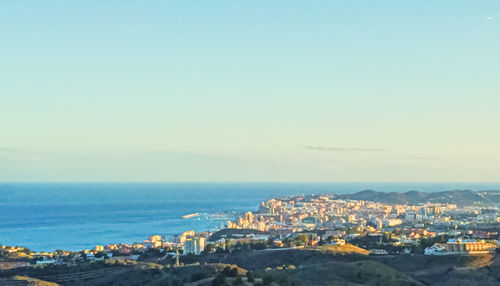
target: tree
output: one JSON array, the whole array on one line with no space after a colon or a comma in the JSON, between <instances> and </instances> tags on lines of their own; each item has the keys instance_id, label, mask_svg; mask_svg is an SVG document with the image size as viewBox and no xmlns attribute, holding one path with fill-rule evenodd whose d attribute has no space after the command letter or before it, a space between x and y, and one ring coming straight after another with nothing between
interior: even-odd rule
<instances>
[{"instance_id":1,"label":"tree","mask_svg":"<svg viewBox=\"0 0 500 286\"><path fill-rule=\"evenodd\" d=\"M309 241L309 239L308 235L304 234L300 234L295 240L298 245L302 245L307 246Z\"/></svg>"},{"instance_id":2,"label":"tree","mask_svg":"<svg viewBox=\"0 0 500 286\"><path fill-rule=\"evenodd\" d=\"M58 249L54 251L54 254L57 255L61 255L65 252L63 251L64 250Z\"/></svg>"},{"instance_id":3,"label":"tree","mask_svg":"<svg viewBox=\"0 0 500 286\"><path fill-rule=\"evenodd\" d=\"M95 254L95 257L98 258L105 257L106 258L107 257L106 253L102 252L99 252Z\"/></svg>"},{"instance_id":4,"label":"tree","mask_svg":"<svg viewBox=\"0 0 500 286\"><path fill-rule=\"evenodd\" d=\"M219 273L214 279L213 281L212 279L212 285L215 286L222 286L226 284L226 279L224 275Z\"/></svg>"},{"instance_id":5,"label":"tree","mask_svg":"<svg viewBox=\"0 0 500 286\"><path fill-rule=\"evenodd\" d=\"M246 275L248 282L252 282L252 284L255 280L255 274L254 272L250 270L250 271L247 272Z\"/></svg>"},{"instance_id":6,"label":"tree","mask_svg":"<svg viewBox=\"0 0 500 286\"><path fill-rule=\"evenodd\" d=\"M227 277L236 277L238 274L238 270L235 266L235 268L231 268L230 266L226 266L223 270L222 274L226 276Z\"/></svg>"},{"instance_id":7,"label":"tree","mask_svg":"<svg viewBox=\"0 0 500 286\"><path fill-rule=\"evenodd\" d=\"M207 244L205 247L204 251L202 252L204 253L208 253L215 252L216 250L216 248L214 244Z\"/></svg>"},{"instance_id":8,"label":"tree","mask_svg":"<svg viewBox=\"0 0 500 286\"><path fill-rule=\"evenodd\" d=\"M234 244L230 239L226 239L225 242L225 249L229 251Z\"/></svg>"},{"instance_id":9,"label":"tree","mask_svg":"<svg viewBox=\"0 0 500 286\"><path fill-rule=\"evenodd\" d=\"M243 282L242 278L241 276L237 276L237 277L233 283L234 286L239 286L244 285Z\"/></svg>"},{"instance_id":10,"label":"tree","mask_svg":"<svg viewBox=\"0 0 500 286\"><path fill-rule=\"evenodd\" d=\"M202 272L196 272L198 273L194 273L191 277L191 280L192 282L197 281L203 279L207 277L206 273Z\"/></svg>"},{"instance_id":11,"label":"tree","mask_svg":"<svg viewBox=\"0 0 500 286\"><path fill-rule=\"evenodd\" d=\"M263 285L271 285L274 280L274 277L270 276L269 274L267 277L266 275L263 279Z\"/></svg>"}]
</instances>

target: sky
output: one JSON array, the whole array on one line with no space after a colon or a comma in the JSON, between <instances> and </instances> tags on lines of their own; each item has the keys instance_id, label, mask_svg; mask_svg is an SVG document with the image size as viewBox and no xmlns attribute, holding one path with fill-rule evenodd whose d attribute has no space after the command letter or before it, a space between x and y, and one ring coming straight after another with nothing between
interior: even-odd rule
<instances>
[{"instance_id":1,"label":"sky","mask_svg":"<svg viewBox=\"0 0 500 286\"><path fill-rule=\"evenodd\" d=\"M5 0L0 2L0 181L28 182L34 181L238 181L461 182L500 182L500 1L429 0L419 1L258 1L50 1Z\"/></svg>"}]
</instances>

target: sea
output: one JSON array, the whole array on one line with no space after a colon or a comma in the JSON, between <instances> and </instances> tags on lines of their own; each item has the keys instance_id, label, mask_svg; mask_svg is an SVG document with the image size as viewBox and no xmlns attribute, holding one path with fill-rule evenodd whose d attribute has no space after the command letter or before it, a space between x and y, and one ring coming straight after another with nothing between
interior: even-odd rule
<instances>
[{"instance_id":1,"label":"sea","mask_svg":"<svg viewBox=\"0 0 500 286\"><path fill-rule=\"evenodd\" d=\"M23 246L35 251L74 250L90 249L96 245L141 242L156 234L162 235L168 238L187 230L204 231L209 230L213 231L223 227L226 222L247 211L256 211L261 201L276 197L306 194L346 194L368 189L387 192L402 192L413 190L432 192L461 189L478 190L500 190L500 183L0 183L0 244L12 246ZM199 216L186 219L182 216L198 212Z\"/></svg>"}]
</instances>

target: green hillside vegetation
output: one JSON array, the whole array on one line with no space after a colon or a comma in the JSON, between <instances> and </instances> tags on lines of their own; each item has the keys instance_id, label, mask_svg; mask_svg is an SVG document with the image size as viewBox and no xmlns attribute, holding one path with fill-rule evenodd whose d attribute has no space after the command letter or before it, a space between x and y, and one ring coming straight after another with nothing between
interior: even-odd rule
<instances>
[{"instance_id":1,"label":"green hillside vegetation","mask_svg":"<svg viewBox=\"0 0 500 286\"><path fill-rule=\"evenodd\" d=\"M460 285L500 285L500 258L495 255L457 256L392 255L382 256L368 256L366 250L348 244L343 246L330 245L300 249L244 251L233 253L215 253L200 257L198 263L176 267L172 265L129 261L114 261L98 262L74 266L48 265L41 267L12 269L0 271L0 282L16 281L14 285L31 285L56 286L50 282L71 286L102 285L147 285L151 286L162 285L172 286L187 285L193 286L252 285L281 285L285 286L310 285ZM182 257L181 262L185 261L189 257ZM247 279L247 275L251 277L252 283Z\"/></svg>"},{"instance_id":2,"label":"green hillside vegetation","mask_svg":"<svg viewBox=\"0 0 500 286\"><path fill-rule=\"evenodd\" d=\"M225 264L191 265L175 267L152 263L118 262L94 263L90 265L92 267L66 266L53 266L21 269L17 269L1 272L2 276L7 278L10 273L19 273L9 278L9 281L17 280L22 281L27 281L26 285L57 286L56 282L63 285L121 285L125 286L132 285L180 285L208 278L212 278L216 276L220 273L228 277L235 278L246 275L247 271L234 265ZM43 279L54 283L42 281L37 279Z\"/></svg>"},{"instance_id":3,"label":"green hillside vegetation","mask_svg":"<svg viewBox=\"0 0 500 286\"><path fill-rule=\"evenodd\" d=\"M258 235L266 235L270 233L253 229L235 229L225 228L214 233L210 236L209 241L216 241L222 238L239 238L242 236L246 236L251 234Z\"/></svg>"},{"instance_id":4,"label":"green hillside vegetation","mask_svg":"<svg viewBox=\"0 0 500 286\"><path fill-rule=\"evenodd\" d=\"M435 203L450 203L457 204L462 206L467 205L498 205L500 202L500 191L482 191L460 190L426 193L428 192L410 191L404 193L394 192L382 192L370 190L366 190L352 194L347 194L335 195L335 198L340 199L365 200L393 204L417 204L430 202Z\"/></svg>"},{"instance_id":5,"label":"green hillside vegetation","mask_svg":"<svg viewBox=\"0 0 500 286\"><path fill-rule=\"evenodd\" d=\"M397 285L424 285L409 276L379 262L367 260L362 261L343 263L336 262L324 263L318 265L314 265L299 267L294 269L270 271L269 275L273 275L275 281L279 281L285 276L294 281L301 281L303 285L388 285L386 286Z\"/></svg>"}]
</instances>

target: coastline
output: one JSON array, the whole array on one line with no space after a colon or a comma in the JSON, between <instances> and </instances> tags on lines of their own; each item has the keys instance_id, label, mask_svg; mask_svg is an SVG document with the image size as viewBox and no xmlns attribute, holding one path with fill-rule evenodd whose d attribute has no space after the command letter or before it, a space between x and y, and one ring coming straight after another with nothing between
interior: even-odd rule
<instances>
[{"instance_id":1,"label":"coastline","mask_svg":"<svg viewBox=\"0 0 500 286\"><path fill-rule=\"evenodd\" d=\"M368 187L369 183L264 183L260 184L232 183L135 183L131 184L121 183L47 183L37 184L0 183L0 194L3 199L0 203L0 227L3 231L0 235L0 243L8 245L22 245L38 251L52 251L60 248L74 250L90 248L97 244L109 244L121 242L131 243L145 239L149 235L159 233L170 236L192 229L198 232L212 229L226 221L223 217L210 222L200 215L200 220L182 219L182 215L194 213L216 213L225 212L232 215L256 210L260 202L269 198L291 195L318 193L353 193ZM417 186L422 190L434 191L453 189L457 184L432 184L377 183L371 189L408 191ZM459 185L464 188L489 189L495 188L495 184L465 184Z\"/></svg>"}]
</instances>

